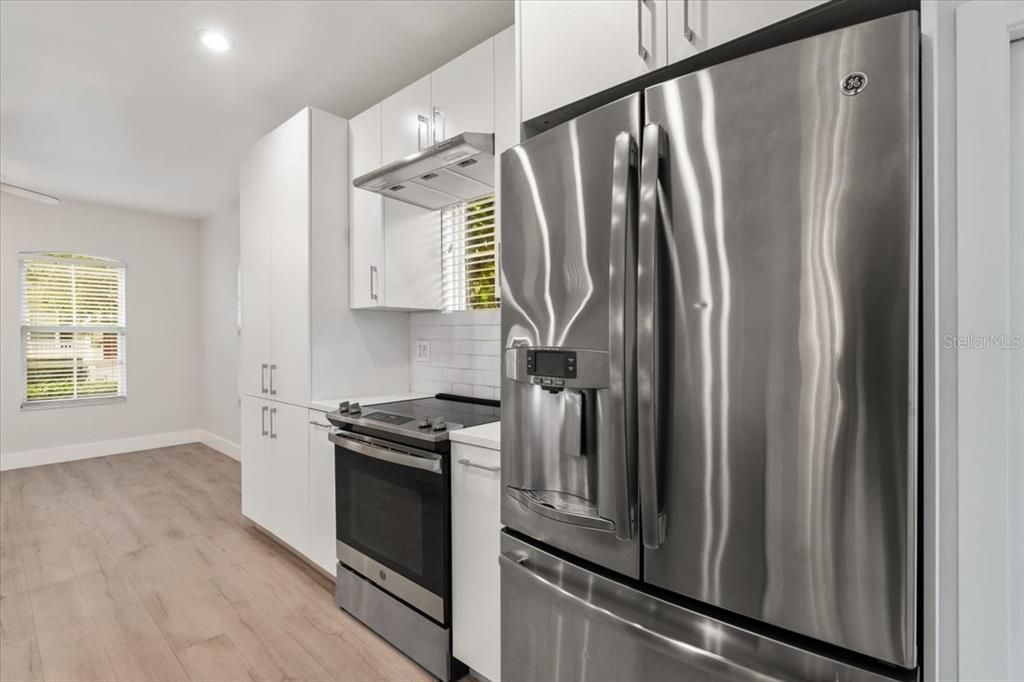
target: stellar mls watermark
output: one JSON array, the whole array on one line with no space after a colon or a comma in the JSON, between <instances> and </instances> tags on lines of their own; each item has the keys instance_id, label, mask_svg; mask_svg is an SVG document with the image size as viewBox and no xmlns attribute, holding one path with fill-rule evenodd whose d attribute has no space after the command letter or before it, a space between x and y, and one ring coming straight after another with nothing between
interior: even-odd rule
<instances>
[{"instance_id":1,"label":"stellar mls watermark","mask_svg":"<svg viewBox=\"0 0 1024 682\"><path fill-rule=\"evenodd\" d=\"M1017 351L1024 348L1024 336L1020 333L997 333L995 334L975 334L959 335L947 334L942 337L942 345L945 350L988 350Z\"/></svg>"}]
</instances>

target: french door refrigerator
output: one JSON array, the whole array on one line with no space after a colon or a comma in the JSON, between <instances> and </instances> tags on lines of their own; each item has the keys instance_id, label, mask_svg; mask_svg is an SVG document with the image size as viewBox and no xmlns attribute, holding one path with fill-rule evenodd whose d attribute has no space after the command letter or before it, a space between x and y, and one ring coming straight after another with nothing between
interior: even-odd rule
<instances>
[{"instance_id":1,"label":"french door refrigerator","mask_svg":"<svg viewBox=\"0 0 1024 682\"><path fill-rule=\"evenodd\" d=\"M502 673L509 680L862 680L913 677L917 666L917 395L919 33L916 12L904 12L774 48L669 80L580 116L512 148L501 157L503 383L502 388Z\"/></svg>"}]
</instances>

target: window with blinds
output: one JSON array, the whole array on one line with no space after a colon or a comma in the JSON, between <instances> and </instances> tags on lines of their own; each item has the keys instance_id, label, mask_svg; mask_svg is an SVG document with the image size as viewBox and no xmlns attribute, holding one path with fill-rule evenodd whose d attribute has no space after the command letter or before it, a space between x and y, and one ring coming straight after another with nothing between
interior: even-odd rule
<instances>
[{"instance_id":1,"label":"window with blinds","mask_svg":"<svg viewBox=\"0 0 1024 682\"><path fill-rule=\"evenodd\" d=\"M492 309L499 307L499 294L497 274L494 194L451 206L442 211L442 287L443 293L442 308L444 312Z\"/></svg>"},{"instance_id":2,"label":"window with blinds","mask_svg":"<svg viewBox=\"0 0 1024 682\"><path fill-rule=\"evenodd\" d=\"M22 344L25 389L23 407L66 405L104 400L123 400L126 394L125 339L125 265L119 261L75 254L55 253L21 253L21 275Z\"/></svg>"}]
</instances>

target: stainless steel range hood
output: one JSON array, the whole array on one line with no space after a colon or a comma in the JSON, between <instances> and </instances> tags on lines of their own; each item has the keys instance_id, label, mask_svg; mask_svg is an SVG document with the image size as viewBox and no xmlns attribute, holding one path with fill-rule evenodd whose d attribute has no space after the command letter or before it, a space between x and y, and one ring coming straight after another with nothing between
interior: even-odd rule
<instances>
[{"instance_id":1,"label":"stainless steel range hood","mask_svg":"<svg viewBox=\"0 0 1024 682\"><path fill-rule=\"evenodd\" d=\"M494 135L490 133L464 133L354 179L353 186L424 208L437 210L458 202L476 198L494 191Z\"/></svg>"}]
</instances>

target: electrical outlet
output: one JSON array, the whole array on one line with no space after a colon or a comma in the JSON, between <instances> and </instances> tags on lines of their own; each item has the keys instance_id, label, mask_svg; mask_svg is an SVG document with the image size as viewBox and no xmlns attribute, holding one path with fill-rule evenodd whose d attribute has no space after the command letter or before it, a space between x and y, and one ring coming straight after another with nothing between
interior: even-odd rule
<instances>
[{"instance_id":1,"label":"electrical outlet","mask_svg":"<svg viewBox=\"0 0 1024 682\"><path fill-rule=\"evenodd\" d=\"M417 339L416 344L416 362L430 362L430 344L429 340Z\"/></svg>"}]
</instances>

